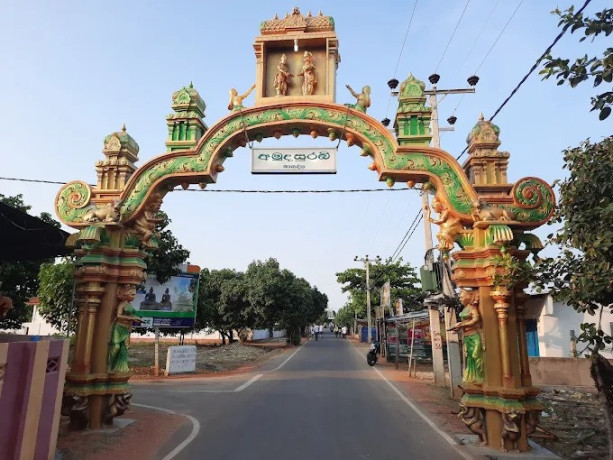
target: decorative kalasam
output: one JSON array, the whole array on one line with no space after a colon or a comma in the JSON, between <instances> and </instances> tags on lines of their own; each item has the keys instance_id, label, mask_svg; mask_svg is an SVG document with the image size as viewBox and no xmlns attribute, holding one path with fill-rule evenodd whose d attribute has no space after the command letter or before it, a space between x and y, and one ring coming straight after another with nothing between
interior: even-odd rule
<instances>
[{"instance_id":1,"label":"decorative kalasam","mask_svg":"<svg viewBox=\"0 0 613 460\"><path fill-rule=\"evenodd\" d=\"M276 92L277 96L286 96L290 79L294 76L289 71L286 54L284 53L281 57L278 65L277 66L277 72L274 79L274 85Z\"/></svg>"},{"instance_id":2,"label":"decorative kalasam","mask_svg":"<svg viewBox=\"0 0 613 460\"><path fill-rule=\"evenodd\" d=\"M478 307L479 305L478 290L469 291L465 289L460 289L460 301L464 305L464 309L459 314L461 321L447 330L452 331L457 331L461 330L463 333L464 361L465 365L464 369L463 382L472 384L481 385L484 380L484 355L483 342L481 330L481 317Z\"/></svg>"},{"instance_id":3,"label":"decorative kalasam","mask_svg":"<svg viewBox=\"0 0 613 460\"><path fill-rule=\"evenodd\" d=\"M345 85L350 92L358 101L354 104L350 104L350 107L354 108L363 112L366 112L368 107L371 105L371 100L370 96L371 90L370 86L364 86L361 93L358 93L353 90L350 85Z\"/></svg>"},{"instance_id":4,"label":"decorative kalasam","mask_svg":"<svg viewBox=\"0 0 613 460\"><path fill-rule=\"evenodd\" d=\"M109 343L108 366L110 373L129 373L128 358L128 351L126 346L132 327L133 323L141 323L142 319L134 315L135 310L131 304L135 297L135 292L136 286L131 284L120 285L117 290L117 298L119 301L113 325L111 329L111 334Z\"/></svg>"}]
</instances>

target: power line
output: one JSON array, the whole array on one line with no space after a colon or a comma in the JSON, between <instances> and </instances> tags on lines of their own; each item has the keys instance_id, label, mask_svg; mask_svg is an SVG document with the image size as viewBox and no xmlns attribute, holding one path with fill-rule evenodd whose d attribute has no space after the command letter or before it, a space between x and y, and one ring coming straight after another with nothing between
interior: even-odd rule
<instances>
[{"instance_id":1,"label":"power line","mask_svg":"<svg viewBox=\"0 0 613 460\"><path fill-rule=\"evenodd\" d=\"M410 225L407 231L403 237L393 253L392 254L391 258L394 259L399 251L399 247L400 248L410 232L420 215L419 211Z\"/></svg>"},{"instance_id":2,"label":"power line","mask_svg":"<svg viewBox=\"0 0 613 460\"><path fill-rule=\"evenodd\" d=\"M417 215L419 216L419 220L416 222L415 226L407 238L398 252L398 253L396 257L397 259L398 257L403 250L406 245L418 227L419 223L422 221L423 217L423 216L420 211L420 213Z\"/></svg>"},{"instance_id":3,"label":"power line","mask_svg":"<svg viewBox=\"0 0 613 460\"><path fill-rule=\"evenodd\" d=\"M554 40L542 54L533 65L528 72L520 81L510 94L503 102L498 109L497 109L489 120L492 121L515 94L544 58L546 56L562 37L570 26L573 21L569 21L563 28L561 32L558 34ZM591 1L592 0L586 0L582 7L578 10L574 17L578 17Z\"/></svg>"},{"instance_id":4,"label":"power line","mask_svg":"<svg viewBox=\"0 0 613 460\"><path fill-rule=\"evenodd\" d=\"M338 189L316 190L252 190L230 189L214 189L210 190L194 189L185 189L179 188L173 190L176 191L200 192L217 193L261 193L265 194L280 193L354 193L377 192L392 192L414 190L420 190L416 188L402 187L404 188L391 188L369 189ZM8 177L0 177L1 180L50 184L65 185L67 182L41 180L35 179L16 178ZM91 186L95 185L89 184Z\"/></svg>"},{"instance_id":5,"label":"power line","mask_svg":"<svg viewBox=\"0 0 613 460\"><path fill-rule=\"evenodd\" d=\"M396 78L397 73L403 52L407 39L409 31L411 26L415 11L417 6L418 0L415 1L412 12L406 29L404 38L399 54L396 66L393 74L393 78ZM390 95L385 113L385 118L389 112L391 101L394 97Z\"/></svg>"},{"instance_id":6,"label":"power line","mask_svg":"<svg viewBox=\"0 0 613 460\"><path fill-rule=\"evenodd\" d=\"M506 23L500 32L490 48L481 62L473 74L477 74L477 73L489 55L500 38L515 15L519 9L523 2L523 0L521 0Z\"/></svg>"},{"instance_id":7,"label":"power line","mask_svg":"<svg viewBox=\"0 0 613 460\"><path fill-rule=\"evenodd\" d=\"M438 70L448 49L448 48L452 41L464 15L471 0L467 0L466 4L462 13L459 18L457 23L445 48L443 52L439 62L436 68L434 73L436 73Z\"/></svg>"}]
</instances>

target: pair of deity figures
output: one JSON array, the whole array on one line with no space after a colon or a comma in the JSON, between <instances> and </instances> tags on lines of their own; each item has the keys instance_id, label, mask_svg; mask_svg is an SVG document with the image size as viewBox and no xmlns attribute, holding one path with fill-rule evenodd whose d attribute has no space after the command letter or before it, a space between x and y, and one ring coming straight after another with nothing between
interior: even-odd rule
<instances>
[{"instance_id":1,"label":"pair of deity figures","mask_svg":"<svg viewBox=\"0 0 613 460\"><path fill-rule=\"evenodd\" d=\"M315 73L316 72L316 68L313 62L313 57L311 52L305 50L303 57L302 71L297 76L303 76L302 91L302 95L313 95L317 81ZM282 54L279 64L277 66L277 71L274 80L274 88L275 86L277 96L286 96L290 80L294 75L289 72L286 55Z\"/></svg>"}]
</instances>

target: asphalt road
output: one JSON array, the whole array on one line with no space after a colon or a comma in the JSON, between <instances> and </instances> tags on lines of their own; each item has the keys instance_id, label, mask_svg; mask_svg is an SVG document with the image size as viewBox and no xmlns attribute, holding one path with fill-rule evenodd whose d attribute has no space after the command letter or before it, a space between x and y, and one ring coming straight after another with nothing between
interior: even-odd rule
<instances>
[{"instance_id":1,"label":"asphalt road","mask_svg":"<svg viewBox=\"0 0 613 460\"><path fill-rule=\"evenodd\" d=\"M326 333L317 341L310 341L293 353L270 361L256 372L233 377L134 385L134 402L164 408L193 416L200 424L198 435L174 459L227 459L235 460L264 459L427 459L431 460L461 458L453 447L419 417L374 369L367 365L364 353L357 353L349 342ZM183 432L165 448L165 456L187 436Z\"/></svg>"}]
</instances>

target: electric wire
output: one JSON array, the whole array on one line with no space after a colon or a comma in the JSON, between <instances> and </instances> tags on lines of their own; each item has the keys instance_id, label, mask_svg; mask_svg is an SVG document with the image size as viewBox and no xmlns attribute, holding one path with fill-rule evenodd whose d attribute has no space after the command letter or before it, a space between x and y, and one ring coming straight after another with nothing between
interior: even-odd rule
<instances>
[{"instance_id":1,"label":"electric wire","mask_svg":"<svg viewBox=\"0 0 613 460\"><path fill-rule=\"evenodd\" d=\"M506 99L500 105L489 119L490 122L496 117L516 93L538 66L545 57L549 54L551 50L564 35L572 22L570 20L562 29L552 42L536 61L529 70L519 82ZM577 17L582 14L583 10L588 6L591 0L586 0L580 9L576 12L574 16ZM468 149L468 145L456 159L459 160Z\"/></svg>"},{"instance_id":2,"label":"electric wire","mask_svg":"<svg viewBox=\"0 0 613 460\"><path fill-rule=\"evenodd\" d=\"M412 232L419 222L418 221L419 218L421 214L421 210L420 212L419 210L409 227L407 231L401 240L396 249L391 256L392 260L396 258L399 254L404 246L403 246L410 237L409 232L412 236Z\"/></svg>"},{"instance_id":3,"label":"electric wire","mask_svg":"<svg viewBox=\"0 0 613 460\"><path fill-rule=\"evenodd\" d=\"M172 191L200 192L219 193L260 193L264 194L285 193L356 193L381 192L392 192L414 190L419 190L419 188L399 187L401 188L356 189L336 189L314 190L270 190L226 189L190 189L176 188ZM34 183L65 185L67 182L32 179L5 177L0 177L0 180L15 181ZM87 184L93 187L96 186L93 184Z\"/></svg>"},{"instance_id":4,"label":"electric wire","mask_svg":"<svg viewBox=\"0 0 613 460\"><path fill-rule=\"evenodd\" d=\"M464 15L471 0L467 0L467 1L455 27L447 44L438 63L434 72L436 74L438 70L451 43L459 26Z\"/></svg>"},{"instance_id":5,"label":"electric wire","mask_svg":"<svg viewBox=\"0 0 613 460\"><path fill-rule=\"evenodd\" d=\"M536 61L530 69L508 96L489 119L491 121L497 116L504 107L516 93L519 89L538 66L541 62L549 53L553 47L562 37L573 22L574 21L569 21L564 26L561 32L557 35L553 41ZM575 13L574 17L578 17L589 4L592 0L586 0L582 7Z\"/></svg>"},{"instance_id":6,"label":"electric wire","mask_svg":"<svg viewBox=\"0 0 613 460\"><path fill-rule=\"evenodd\" d=\"M419 214L419 219L416 224L415 226L402 246L399 251L396 257L396 259L398 258L404 249L404 248L414 233L417 228L419 224L422 220L423 219L423 215Z\"/></svg>"},{"instance_id":7,"label":"electric wire","mask_svg":"<svg viewBox=\"0 0 613 460\"><path fill-rule=\"evenodd\" d=\"M415 1L413 8L405 33L403 42L400 51L398 58L393 74L393 78L396 78L399 66L408 35L413 19L417 6L418 0ZM385 113L385 117L387 117L391 103L392 98L393 99L392 95L390 95Z\"/></svg>"},{"instance_id":8,"label":"electric wire","mask_svg":"<svg viewBox=\"0 0 613 460\"><path fill-rule=\"evenodd\" d=\"M488 57L498 41L517 12L523 3L524 0L520 0L520 1L508 20L501 30L483 59L477 68L474 73L476 75L485 61Z\"/></svg>"}]
</instances>

